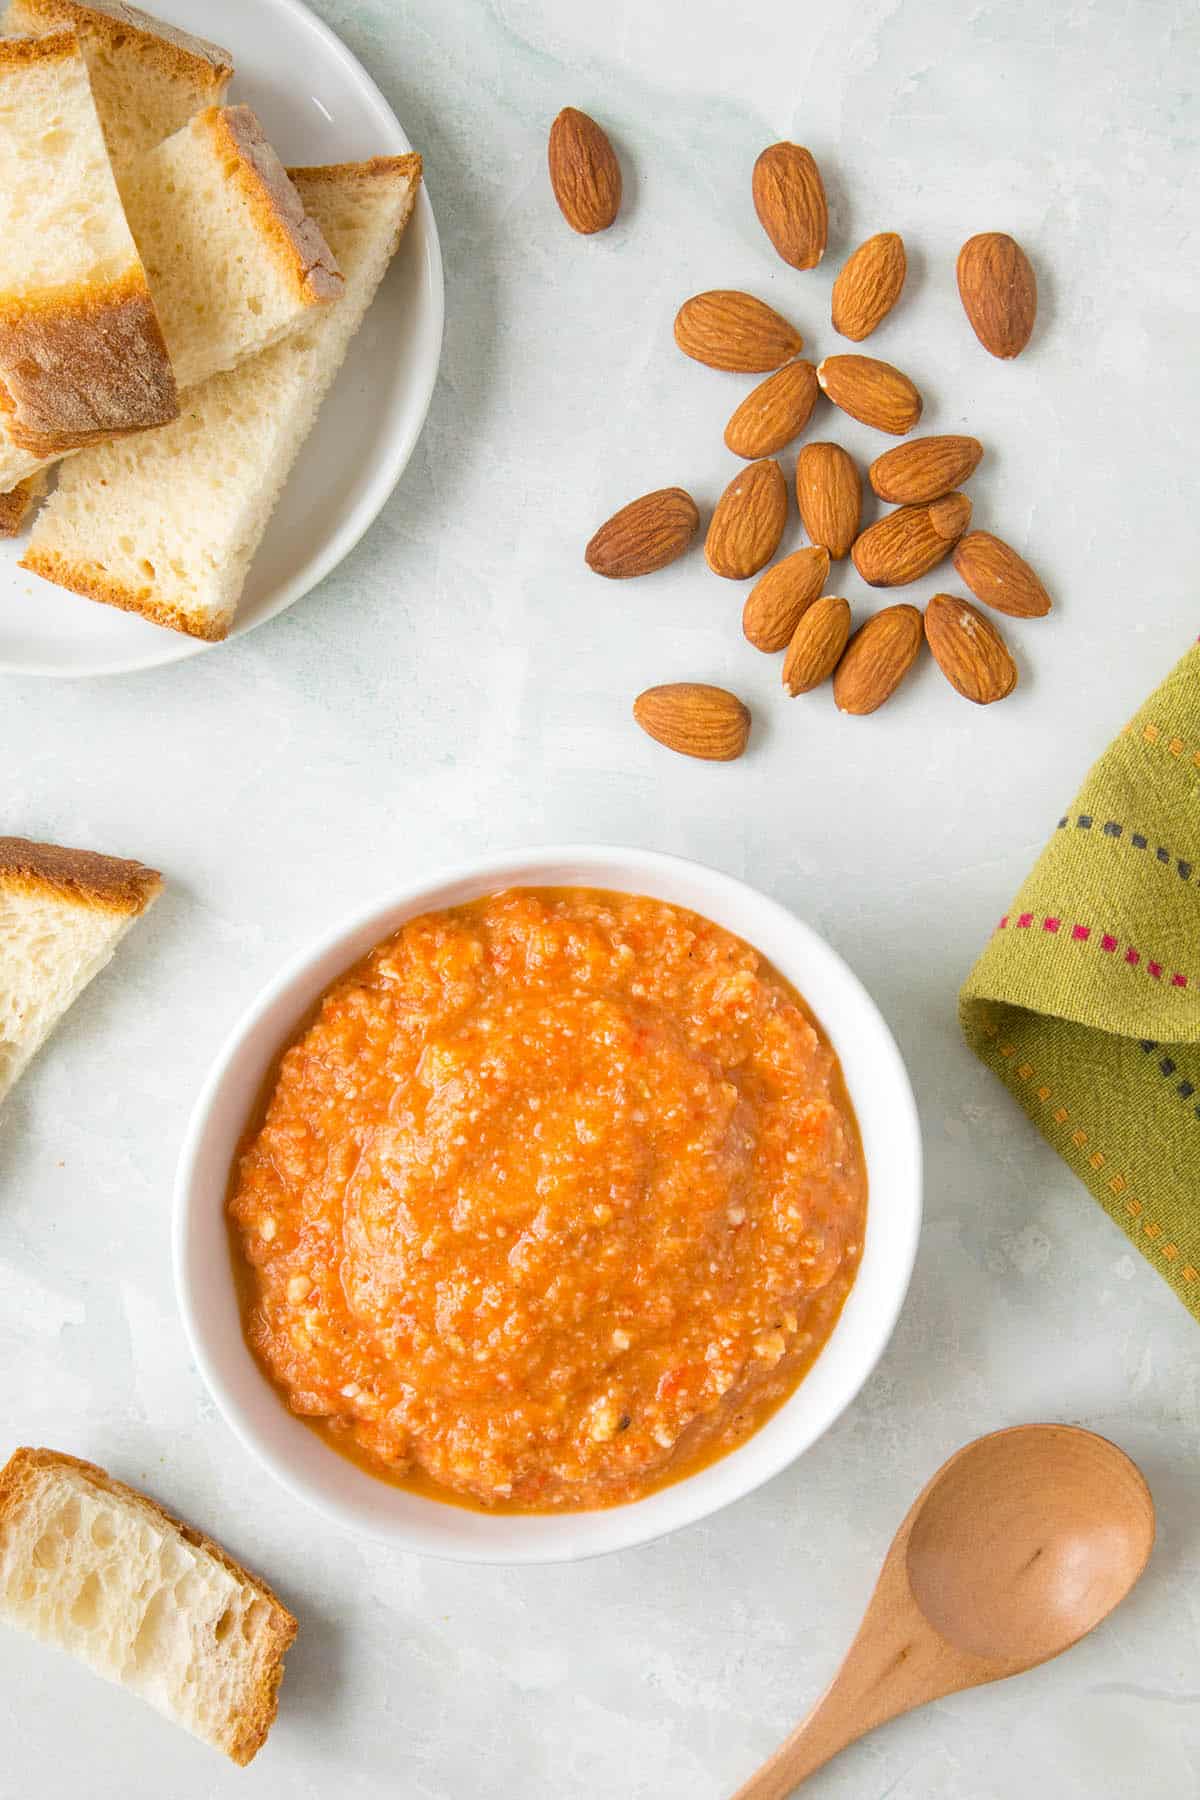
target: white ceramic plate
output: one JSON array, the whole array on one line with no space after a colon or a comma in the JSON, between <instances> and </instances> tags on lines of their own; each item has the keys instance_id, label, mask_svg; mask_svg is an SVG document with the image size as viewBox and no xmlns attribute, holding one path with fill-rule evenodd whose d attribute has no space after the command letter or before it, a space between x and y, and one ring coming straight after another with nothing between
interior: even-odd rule
<instances>
[{"instance_id":1,"label":"white ceramic plate","mask_svg":"<svg viewBox=\"0 0 1200 1800\"><path fill-rule=\"evenodd\" d=\"M915 1101L898 1049L873 1001L835 952L780 904L738 881L692 862L641 850L568 846L490 856L393 893L356 914L292 959L240 1020L218 1056L193 1112L180 1160L175 1192L174 1251L177 1294L194 1357L227 1421L246 1447L291 1491L346 1527L386 1539L397 1548L464 1561L522 1563L567 1561L636 1545L709 1515L774 1476L812 1444L851 1402L887 1345L907 1289L917 1244L921 1210L921 1149ZM243 1341L223 1212L229 1174L251 1108L277 1053L329 983L408 919L509 886L578 884L651 895L704 914L757 947L804 994L837 1050L860 1125L870 1184L862 1265L835 1329L807 1377L762 1428L725 1458L640 1501L606 1510L547 1515L492 1515L430 1500L381 1482L333 1452L283 1405Z\"/></svg>"},{"instance_id":2,"label":"white ceramic plate","mask_svg":"<svg viewBox=\"0 0 1200 1800\"><path fill-rule=\"evenodd\" d=\"M436 377L443 330L443 279L436 224L424 190L403 243L294 470L252 569L231 636L238 636L272 618L308 592L348 553L380 512L411 455L424 422ZM236 70L230 96L253 106L286 164L318 164L405 153L413 147L378 88L343 43L297 0L149 0L146 10L231 50ZM217 648L65 592L19 569L19 542L0 541L0 672L66 677L119 673L154 667Z\"/></svg>"}]
</instances>

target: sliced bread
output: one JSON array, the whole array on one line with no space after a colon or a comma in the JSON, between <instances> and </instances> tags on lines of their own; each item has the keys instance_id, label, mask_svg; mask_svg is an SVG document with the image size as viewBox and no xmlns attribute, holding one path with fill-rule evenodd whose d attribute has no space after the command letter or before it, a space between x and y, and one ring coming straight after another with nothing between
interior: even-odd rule
<instances>
[{"instance_id":1,"label":"sliced bread","mask_svg":"<svg viewBox=\"0 0 1200 1800\"><path fill-rule=\"evenodd\" d=\"M124 164L174 133L196 112L220 102L233 72L232 58L226 50L174 28L119 0L94 0L88 5L75 0L12 0L3 23L6 35L36 36L71 28L77 33L88 64L100 119L114 165L119 173Z\"/></svg>"},{"instance_id":2,"label":"sliced bread","mask_svg":"<svg viewBox=\"0 0 1200 1800\"><path fill-rule=\"evenodd\" d=\"M112 436L167 423L179 415L175 379L141 263L113 177L78 40L67 32L36 39L0 39L0 407L10 439L36 456L50 456Z\"/></svg>"},{"instance_id":3,"label":"sliced bread","mask_svg":"<svg viewBox=\"0 0 1200 1800\"><path fill-rule=\"evenodd\" d=\"M162 876L140 863L11 837L0 837L0 1102L13 1085L64 1014L111 957L121 939L162 890Z\"/></svg>"},{"instance_id":4,"label":"sliced bread","mask_svg":"<svg viewBox=\"0 0 1200 1800\"><path fill-rule=\"evenodd\" d=\"M95 447L65 465L57 490L40 512L22 566L64 587L195 636L215 641L227 635L249 568L282 487L395 251L413 209L421 177L420 157L407 156L291 172L302 199L332 248L347 284L342 299L233 374L221 375L186 396L180 419L164 430Z\"/></svg>"},{"instance_id":5,"label":"sliced bread","mask_svg":"<svg viewBox=\"0 0 1200 1800\"><path fill-rule=\"evenodd\" d=\"M21 1448L0 1471L0 1619L76 1656L102 1678L136 1692L169 1719L244 1766L262 1746L276 1717L284 1657L296 1636L297 1621L272 1592L208 1538L92 1464L50 1450Z\"/></svg>"},{"instance_id":6,"label":"sliced bread","mask_svg":"<svg viewBox=\"0 0 1200 1800\"><path fill-rule=\"evenodd\" d=\"M20 533L31 514L37 501L45 491L46 479L43 474L35 474L21 482L9 492L0 492L0 539L17 537ZM4 459L4 445L0 441L0 468Z\"/></svg>"},{"instance_id":7,"label":"sliced bread","mask_svg":"<svg viewBox=\"0 0 1200 1800\"><path fill-rule=\"evenodd\" d=\"M161 144L129 164L119 182L125 211L144 266L179 389L192 387L258 353L292 331L312 309L339 298L343 284L330 250L249 107L207 108ZM0 493L47 464L0 434Z\"/></svg>"}]
</instances>

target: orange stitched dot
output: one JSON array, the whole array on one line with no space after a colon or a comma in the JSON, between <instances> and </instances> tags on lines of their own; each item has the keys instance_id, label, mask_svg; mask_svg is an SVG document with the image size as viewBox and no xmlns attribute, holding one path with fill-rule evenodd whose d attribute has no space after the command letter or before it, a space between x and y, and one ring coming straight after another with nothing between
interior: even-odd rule
<instances>
[{"instance_id":1,"label":"orange stitched dot","mask_svg":"<svg viewBox=\"0 0 1200 1800\"><path fill-rule=\"evenodd\" d=\"M1125 1189L1127 1185L1125 1179L1120 1173L1113 1177L1109 1183L1110 1191L1115 1195L1120 1195Z\"/></svg>"},{"instance_id":2,"label":"orange stitched dot","mask_svg":"<svg viewBox=\"0 0 1200 1800\"><path fill-rule=\"evenodd\" d=\"M1081 1129L1077 1129L1072 1135L1072 1142L1079 1148L1084 1147L1088 1140L1087 1133Z\"/></svg>"},{"instance_id":3,"label":"orange stitched dot","mask_svg":"<svg viewBox=\"0 0 1200 1800\"><path fill-rule=\"evenodd\" d=\"M1055 1122L1060 1123L1064 1123L1069 1116L1068 1108L1061 1107L1057 1109L1053 1115Z\"/></svg>"},{"instance_id":4,"label":"orange stitched dot","mask_svg":"<svg viewBox=\"0 0 1200 1800\"><path fill-rule=\"evenodd\" d=\"M1169 1243L1162 1246L1162 1252L1163 1257L1170 1261L1174 1261L1178 1255L1178 1247L1173 1243Z\"/></svg>"},{"instance_id":5,"label":"orange stitched dot","mask_svg":"<svg viewBox=\"0 0 1200 1800\"><path fill-rule=\"evenodd\" d=\"M1033 1067L1027 1063L1020 1065L1017 1071L1020 1078L1025 1079L1029 1079L1033 1073Z\"/></svg>"},{"instance_id":6,"label":"orange stitched dot","mask_svg":"<svg viewBox=\"0 0 1200 1800\"><path fill-rule=\"evenodd\" d=\"M1044 1102L1050 1098L1051 1094L1051 1089L1043 1085L1037 1091L1037 1097Z\"/></svg>"},{"instance_id":7,"label":"orange stitched dot","mask_svg":"<svg viewBox=\"0 0 1200 1800\"><path fill-rule=\"evenodd\" d=\"M1094 1169L1099 1170L1104 1166L1106 1159L1102 1152L1095 1152L1089 1159L1090 1164Z\"/></svg>"},{"instance_id":8,"label":"orange stitched dot","mask_svg":"<svg viewBox=\"0 0 1200 1800\"><path fill-rule=\"evenodd\" d=\"M999 1053L1006 1058L1010 1058L1017 1054L1016 1047L1012 1045L1001 1045Z\"/></svg>"},{"instance_id":9,"label":"orange stitched dot","mask_svg":"<svg viewBox=\"0 0 1200 1800\"><path fill-rule=\"evenodd\" d=\"M1167 747L1172 755L1176 757L1180 756L1184 748L1183 741L1177 737L1171 739Z\"/></svg>"},{"instance_id":10,"label":"orange stitched dot","mask_svg":"<svg viewBox=\"0 0 1200 1800\"><path fill-rule=\"evenodd\" d=\"M1143 1231L1146 1236L1152 1240L1156 1239L1161 1233L1161 1227L1157 1223L1149 1222L1143 1226Z\"/></svg>"},{"instance_id":11,"label":"orange stitched dot","mask_svg":"<svg viewBox=\"0 0 1200 1800\"><path fill-rule=\"evenodd\" d=\"M1200 1273L1191 1264L1187 1264L1182 1271L1183 1278L1190 1284L1194 1282L1200 1277Z\"/></svg>"},{"instance_id":12,"label":"orange stitched dot","mask_svg":"<svg viewBox=\"0 0 1200 1800\"><path fill-rule=\"evenodd\" d=\"M1139 1216L1143 1209L1140 1201L1132 1197L1126 1202L1126 1210L1134 1217Z\"/></svg>"},{"instance_id":13,"label":"orange stitched dot","mask_svg":"<svg viewBox=\"0 0 1200 1800\"><path fill-rule=\"evenodd\" d=\"M1158 726L1152 725L1148 725L1144 728L1143 735L1144 741L1150 744L1155 744L1158 740L1160 734Z\"/></svg>"}]
</instances>

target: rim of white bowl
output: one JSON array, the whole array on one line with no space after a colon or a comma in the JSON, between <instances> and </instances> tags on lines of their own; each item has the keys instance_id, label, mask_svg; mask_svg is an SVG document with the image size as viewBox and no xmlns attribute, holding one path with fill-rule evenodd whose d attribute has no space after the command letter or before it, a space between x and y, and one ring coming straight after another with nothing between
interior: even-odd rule
<instances>
[{"instance_id":1,"label":"rim of white bowl","mask_svg":"<svg viewBox=\"0 0 1200 1800\"><path fill-rule=\"evenodd\" d=\"M922 1154L919 1114L907 1070L890 1029L866 988L838 952L785 905L747 883L693 859L628 846L569 844L519 848L437 868L424 877L383 892L292 954L240 1015L214 1059L189 1118L177 1167L173 1202L172 1251L176 1296L191 1354L221 1414L243 1447L292 1495L339 1526L405 1551L446 1560L514 1566L575 1561L644 1545L711 1516L779 1475L825 1434L856 1398L888 1345L906 1298L917 1251L922 1215ZM799 1428L787 1429L787 1412L810 1385L853 1310L866 1268L881 1183L868 1157L868 1214L862 1263L838 1322L804 1381L762 1427L725 1456L641 1500L609 1508L558 1514L488 1514L392 1489L439 1519L447 1513L502 1528L519 1542L426 1542L410 1522L366 1519L347 1502L316 1490L265 1442L215 1365L196 1298L189 1234L197 1204L197 1165L206 1142L213 1108L235 1060L262 1018L317 964L345 945L344 971L366 952L350 944L378 926L377 943L402 923L388 924L389 915L415 916L462 901L444 897L449 889L468 887L474 897L508 886L572 885L543 872L565 865L591 874L625 863L635 880L622 890L607 880L593 885L630 892L646 877L686 885L699 879L735 910L750 902L797 942L809 963L824 964L873 1038L894 1118L888 1184L902 1207L883 1288L868 1319L858 1321L860 1344L851 1373ZM240 1348L267 1396L287 1419L286 1406L242 1340ZM372 1495L389 1487L321 1444L321 1454L371 1485ZM864 1098L847 1082L861 1129L875 1102ZM814 1006L819 1022L845 1062L834 1024ZM263 1074L288 1037L286 1031L263 1056ZM288 1421L310 1443L320 1443L301 1419ZM666 902L702 913L705 908L660 893ZM313 1002L305 998L296 1005L297 1023ZM254 1101L247 1095L239 1133ZM733 923L723 927L754 942Z\"/></svg>"}]
</instances>

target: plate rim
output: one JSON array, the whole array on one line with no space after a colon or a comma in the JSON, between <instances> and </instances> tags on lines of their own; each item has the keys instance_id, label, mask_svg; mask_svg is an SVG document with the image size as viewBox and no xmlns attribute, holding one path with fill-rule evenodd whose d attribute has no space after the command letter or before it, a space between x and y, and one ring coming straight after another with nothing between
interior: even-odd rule
<instances>
[{"instance_id":1,"label":"plate rim","mask_svg":"<svg viewBox=\"0 0 1200 1800\"><path fill-rule=\"evenodd\" d=\"M398 485L425 428L441 365L445 325L445 283L439 233L424 174L406 237L419 216L423 234L424 286L432 309L429 323L434 347L414 392L416 402L409 427L395 435L370 472L344 521L292 579L281 586L268 611L233 627L224 639L213 642L162 629L163 644L151 643L145 653L105 668L63 667L51 662L14 662L0 653L0 675L72 682L104 680L168 667L208 651L218 651L279 617L314 589L343 562L372 527ZM366 90L390 144L381 144L378 155L411 153L414 148L393 108L368 69L330 26L303 0L259 0L259 5L300 19L315 32L324 47Z\"/></svg>"}]
</instances>

